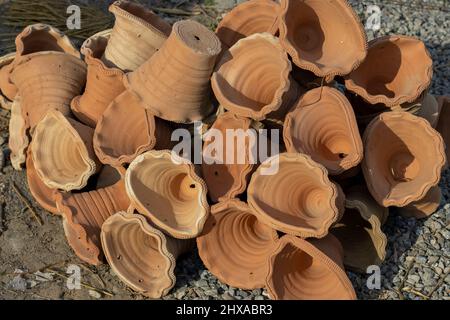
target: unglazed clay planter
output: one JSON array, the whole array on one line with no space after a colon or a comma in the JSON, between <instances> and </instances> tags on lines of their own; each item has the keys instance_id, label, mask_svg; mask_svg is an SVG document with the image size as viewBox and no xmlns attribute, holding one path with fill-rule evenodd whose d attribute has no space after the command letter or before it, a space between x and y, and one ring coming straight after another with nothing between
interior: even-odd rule
<instances>
[{"instance_id":1,"label":"unglazed clay planter","mask_svg":"<svg viewBox=\"0 0 450 320\"><path fill-rule=\"evenodd\" d=\"M13 168L18 171L22 171L22 167L25 163L26 159L26 151L29 145L30 141L27 132L27 128L26 121L23 116L21 103L23 102L21 98L18 94L11 106L11 113L9 125L9 148L11 151L11 155L10 157Z\"/></svg>"},{"instance_id":2,"label":"unglazed clay planter","mask_svg":"<svg viewBox=\"0 0 450 320\"><path fill-rule=\"evenodd\" d=\"M405 207L398 209L398 213L403 216L408 218L412 218L421 219L427 218L436 212L439 207L441 202L442 194L441 190L439 186L433 186L430 190L425 196L424 198L418 201L412 203Z\"/></svg>"},{"instance_id":3,"label":"unglazed clay planter","mask_svg":"<svg viewBox=\"0 0 450 320\"><path fill-rule=\"evenodd\" d=\"M126 284L134 290L150 298L160 298L168 294L170 290L174 287L176 280L174 271L177 257L191 249L193 244L192 240L180 240L169 237L164 234L150 225L143 216L134 214L128 214L123 212L119 212L108 219L103 225L101 235L103 249L108 262L115 274Z\"/></svg>"},{"instance_id":4,"label":"unglazed clay planter","mask_svg":"<svg viewBox=\"0 0 450 320\"><path fill-rule=\"evenodd\" d=\"M11 109L12 102L9 100L8 96L16 96L17 89L14 84L11 83L9 78L10 72L12 68L12 63L15 57L15 53L11 53L4 56L0 57L0 107L9 110ZM11 86L13 91L11 93Z\"/></svg>"},{"instance_id":5,"label":"unglazed clay planter","mask_svg":"<svg viewBox=\"0 0 450 320\"><path fill-rule=\"evenodd\" d=\"M293 62L301 68L312 72L320 77L330 77L338 75L346 75L359 66L367 56L367 42L364 29L352 8L345 0L331 0L327 1L307 0L281 0L280 31L280 39L283 46L292 58Z\"/></svg>"},{"instance_id":6,"label":"unglazed clay planter","mask_svg":"<svg viewBox=\"0 0 450 320\"><path fill-rule=\"evenodd\" d=\"M83 94L73 99L71 103L71 107L72 111L79 120L85 124L95 128L98 121L111 102L125 90L123 83L124 72L120 69L107 67L101 59L101 57L108 43L109 36L95 36L86 40L82 46L81 51L85 56L85 61L87 64L87 79L86 88Z\"/></svg>"},{"instance_id":7,"label":"unglazed clay planter","mask_svg":"<svg viewBox=\"0 0 450 320\"><path fill-rule=\"evenodd\" d=\"M433 95L429 94L427 94L424 99L420 105L420 109L417 115L427 120L433 128L436 128L439 118L439 104L437 100Z\"/></svg>"},{"instance_id":8,"label":"unglazed clay planter","mask_svg":"<svg viewBox=\"0 0 450 320\"><path fill-rule=\"evenodd\" d=\"M36 126L31 147L34 164L37 172L42 181L50 188L59 189L66 191L79 190L83 188L87 185L88 179L100 169L92 145L93 129L65 116L57 110L50 110L41 122Z\"/></svg>"},{"instance_id":9,"label":"unglazed clay planter","mask_svg":"<svg viewBox=\"0 0 450 320\"><path fill-rule=\"evenodd\" d=\"M212 214L207 222L202 236L197 239L199 254L207 269L222 282L233 287L250 290L264 287L269 266L268 257L274 249L278 239L277 231L259 222L247 204L236 200L228 200L212 207Z\"/></svg>"},{"instance_id":10,"label":"unglazed clay planter","mask_svg":"<svg viewBox=\"0 0 450 320\"><path fill-rule=\"evenodd\" d=\"M140 5L129 1L116 1L110 6L109 11L114 14L116 20L107 46L102 59L109 67L116 67L127 72L135 70L150 58L155 52L159 50L171 32L171 26L166 22L151 11Z\"/></svg>"},{"instance_id":11,"label":"unglazed clay planter","mask_svg":"<svg viewBox=\"0 0 450 320\"><path fill-rule=\"evenodd\" d=\"M126 171L127 170L123 167L113 167L108 165L104 165L97 176L96 179L95 183L96 189L100 189L104 188L109 187L117 183L122 179L124 178Z\"/></svg>"},{"instance_id":12,"label":"unglazed clay planter","mask_svg":"<svg viewBox=\"0 0 450 320\"><path fill-rule=\"evenodd\" d=\"M211 129L219 131L222 135L222 139L214 141L219 138L214 135L214 139L211 137L204 143L203 152L204 160L202 163L202 175L208 187L209 196L213 202L217 202L226 199L231 199L241 194L246 190L250 174L254 166L251 161L251 156L250 151L257 142L248 138L244 141L245 145L245 150L237 143L243 143L233 137L234 159L229 159L226 157L231 157L231 153L227 151L227 145L231 144L227 136L227 130L242 130L245 132L251 128L251 120L246 118L239 117L229 112L218 117ZM218 159L214 159L214 152L220 153L223 157L222 161L218 161ZM238 161L244 152L245 156L244 161Z\"/></svg>"},{"instance_id":13,"label":"unglazed clay planter","mask_svg":"<svg viewBox=\"0 0 450 320\"><path fill-rule=\"evenodd\" d=\"M214 33L195 21L186 20L175 23L171 35L158 52L136 71L127 75L126 84L127 88L137 94L141 99L146 107L155 115L166 120L181 123L189 123L201 120L213 112L213 107L208 98L210 91L210 79L217 57L221 51L220 41Z\"/></svg>"},{"instance_id":14,"label":"unglazed clay planter","mask_svg":"<svg viewBox=\"0 0 450 320\"><path fill-rule=\"evenodd\" d=\"M259 121L264 119L271 113L283 109L283 96L289 91L291 84L289 75L292 67L287 55L281 46L277 38L267 33L259 33L240 40L223 55L211 80L213 90L217 99L224 108L240 116L251 118Z\"/></svg>"},{"instance_id":15,"label":"unglazed clay planter","mask_svg":"<svg viewBox=\"0 0 450 320\"><path fill-rule=\"evenodd\" d=\"M404 112L386 112L375 118L367 128L364 135L365 157L362 166L363 172L370 192L379 204L386 207L393 206L403 207L422 198L427 194L431 187L437 185L441 177L442 170L446 162L445 149L442 137L431 126L426 120Z\"/></svg>"},{"instance_id":16,"label":"unglazed clay planter","mask_svg":"<svg viewBox=\"0 0 450 320\"><path fill-rule=\"evenodd\" d=\"M441 135L446 145L446 153L447 161L450 161L450 125L449 127L450 119L450 98L447 96L442 96L438 98L439 110L439 118L436 129Z\"/></svg>"},{"instance_id":17,"label":"unglazed clay planter","mask_svg":"<svg viewBox=\"0 0 450 320\"><path fill-rule=\"evenodd\" d=\"M411 103L416 101L430 85L433 72L433 62L428 51L423 42L414 38L395 35L397 36L387 36L372 40L369 44L369 51L366 59L361 66L346 77L345 84L347 89L355 93L371 104L383 104L388 107L394 107L406 103Z\"/></svg>"},{"instance_id":18,"label":"unglazed clay planter","mask_svg":"<svg viewBox=\"0 0 450 320\"><path fill-rule=\"evenodd\" d=\"M285 235L278 243L276 248L271 255L269 259L270 266L268 275L266 281L266 285L270 298L277 300L356 300L356 295L354 289L344 270L343 261L343 250L341 245L335 237L330 235L323 239L318 240L316 239L307 241L293 236Z\"/></svg>"},{"instance_id":19,"label":"unglazed clay planter","mask_svg":"<svg viewBox=\"0 0 450 320\"><path fill-rule=\"evenodd\" d=\"M207 202L207 187L203 180L196 175L194 166L186 160L182 159L169 151L150 151L134 159L128 169L126 175L126 187L133 206L142 214L150 218L152 222L172 237L183 239L195 238L201 233L206 220L209 214L209 206Z\"/></svg>"},{"instance_id":20,"label":"unglazed clay planter","mask_svg":"<svg viewBox=\"0 0 450 320\"><path fill-rule=\"evenodd\" d=\"M63 225L66 237L70 245L80 259L92 265L99 265L102 261L102 250L100 238L101 229L104 222L111 216L119 212L126 210L129 206L130 202L126 194L124 182L123 180L110 187L89 192L79 193L59 193L56 198L57 207L63 218Z\"/></svg>"},{"instance_id":21,"label":"unglazed clay planter","mask_svg":"<svg viewBox=\"0 0 450 320\"><path fill-rule=\"evenodd\" d=\"M327 235L329 227L336 222L340 216L339 208L343 208L342 198L337 187L328 178L328 173L324 167L316 163L308 155L284 153L269 159L263 163L253 175L247 192L249 203L260 220L277 230L305 238L312 237L321 238Z\"/></svg>"},{"instance_id":22,"label":"unglazed clay planter","mask_svg":"<svg viewBox=\"0 0 450 320\"><path fill-rule=\"evenodd\" d=\"M329 231L339 239L344 249L344 263L349 269L364 273L366 273L368 267L372 265L380 265L384 260L386 256L387 236L382 232L381 227L387 219L389 213L388 209L380 206L370 195L368 191L364 187L360 186L349 190L346 194L346 210L344 215L337 225Z\"/></svg>"},{"instance_id":23,"label":"unglazed clay planter","mask_svg":"<svg viewBox=\"0 0 450 320\"><path fill-rule=\"evenodd\" d=\"M250 0L240 4L228 13L225 16L219 24L217 28L216 33L219 38L226 47L230 48L241 39L257 33L267 32L274 35L278 32L278 18L280 6L277 2L270 0Z\"/></svg>"},{"instance_id":24,"label":"unglazed clay planter","mask_svg":"<svg viewBox=\"0 0 450 320\"><path fill-rule=\"evenodd\" d=\"M307 154L311 156L313 160L325 166L331 175L338 175L358 165L363 160L363 147L356 120L352 107L344 95L336 89L327 87L322 87L311 90L302 96L297 105L295 110L287 115L284 128L284 140L288 152L296 153L295 152Z\"/></svg>"}]
</instances>

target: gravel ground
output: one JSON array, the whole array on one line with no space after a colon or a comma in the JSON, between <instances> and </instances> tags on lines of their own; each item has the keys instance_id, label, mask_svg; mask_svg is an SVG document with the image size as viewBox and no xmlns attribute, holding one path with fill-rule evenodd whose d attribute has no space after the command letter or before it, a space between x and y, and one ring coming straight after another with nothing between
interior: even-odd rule
<instances>
[{"instance_id":1,"label":"gravel ground","mask_svg":"<svg viewBox=\"0 0 450 320\"><path fill-rule=\"evenodd\" d=\"M13 173L8 160L3 167L1 159L3 154L7 154L6 144L7 136L6 129L8 114L1 110L0 119L2 153L0 159L0 299L73 299L106 298L110 296L86 290L70 291L66 289L64 279L57 277L51 281L37 281L36 276L17 276L14 271L33 272L50 264L81 264L71 251L65 242L59 218L50 216L38 210L44 221L44 227L39 227L25 211L18 209L23 207L11 191L10 179L16 181L27 197L31 200L24 183L24 173ZM444 197L440 208L429 220L421 221L402 218L393 212L384 228L389 240L386 260L381 267L381 288L377 290L369 290L366 285L368 275L349 274L360 299L450 299L450 171L446 171L441 182ZM435 64L435 74L431 93L441 95L450 95L449 72L449 46L450 38L445 30L450 30L449 6L444 0L422 1L368 1L352 0L351 3L364 22L367 18L366 10L369 5L379 5L382 13L381 30L375 32L368 31L369 39L387 34L404 34L418 37L424 41L432 54ZM261 300L268 298L264 290L245 291L230 287L221 283L205 269L197 254L192 254L179 260L176 271L178 279L175 289L165 299L252 299ZM141 299L144 298L131 292L113 275L108 266L97 268L83 269L83 281L100 286L101 281L105 282L105 290L114 294L115 299ZM241 1L229 0L206 0L204 4L211 5L214 1L217 12L225 12ZM201 16L195 18L213 27L215 21L214 17ZM170 6L181 1L151 1L153 5ZM189 5L194 1L187 1Z\"/></svg>"}]
</instances>

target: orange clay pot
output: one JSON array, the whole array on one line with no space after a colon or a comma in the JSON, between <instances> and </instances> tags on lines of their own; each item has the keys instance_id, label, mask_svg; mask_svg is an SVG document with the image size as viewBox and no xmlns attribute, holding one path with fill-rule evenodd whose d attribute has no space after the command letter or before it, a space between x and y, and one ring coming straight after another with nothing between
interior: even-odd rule
<instances>
[{"instance_id":1,"label":"orange clay pot","mask_svg":"<svg viewBox=\"0 0 450 320\"><path fill-rule=\"evenodd\" d=\"M274 249L278 239L277 231L259 222L247 204L236 200L228 200L212 207L212 214L207 222L202 236L196 239L200 256L207 269L218 278L221 282L233 287L250 290L264 287L269 266L268 257Z\"/></svg>"},{"instance_id":2,"label":"orange clay pot","mask_svg":"<svg viewBox=\"0 0 450 320\"><path fill-rule=\"evenodd\" d=\"M227 13L217 27L216 33L224 46L230 48L241 39L257 33L267 32L274 35L278 32L278 18L280 7L277 2L270 0L250 0L237 5L234 9Z\"/></svg>"},{"instance_id":3,"label":"orange clay pot","mask_svg":"<svg viewBox=\"0 0 450 320\"><path fill-rule=\"evenodd\" d=\"M341 245L335 237L330 235L323 239L318 240L316 239L307 241L293 236L287 235L281 238L269 259L269 272L266 281L266 285L270 298L277 300L353 300L357 298L353 287L344 270L343 261L343 250Z\"/></svg>"},{"instance_id":4,"label":"orange clay pot","mask_svg":"<svg viewBox=\"0 0 450 320\"><path fill-rule=\"evenodd\" d=\"M15 57L15 53L11 53L4 56L0 57L0 107L7 110L11 110L12 101L6 96L15 96L17 92L17 89L14 84L10 83L9 75L12 67L12 63Z\"/></svg>"},{"instance_id":5,"label":"orange clay pot","mask_svg":"<svg viewBox=\"0 0 450 320\"><path fill-rule=\"evenodd\" d=\"M103 225L101 235L103 249L108 262L115 274L128 286L137 292L150 298L157 299L167 295L176 284L175 269L176 259L182 254L192 249L193 244L193 240L180 240L169 237L164 234L150 225L143 216L134 214L128 214L123 212L119 212L108 219Z\"/></svg>"},{"instance_id":6,"label":"orange clay pot","mask_svg":"<svg viewBox=\"0 0 450 320\"><path fill-rule=\"evenodd\" d=\"M9 124L9 148L11 151L10 157L13 168L18 171L22 171L22 166L26 163L26 151L29 145L30 141L27 132L26 120L24 119L22 111L22 99L18 94L11 106L11 112Z\"/></svg>"},{"instance_id":7,"label":"orange clay pot","mask_svg":"<svg viewBox=\"0 0 450 320\"><path fill-rule=\"evenodd\" d=\"M109 11L114 14L116 20L107 46L102 58L106 65L110 67L116 67L127 72L135 70L150 58L165 42L171 31L171 26L152 12L139 4L128 1L116 1L109 7Z\"/></svg>"},{"instance_id":8,"label":"orange clay pot","mask_svg":"<svg viewBox=\"0 0 450 320\"><path fill-rule=\"evenodd\" d=\"M313 160L325 166L331 175L338 175L358 165L363 160L363 147L356 120L352 107L347 99L337 89L326 87L311 90L301 97L295 109L286 118L284 129L284 140L288 152L309 154Z\"/></svg>"},{"instance_id":9,"label":"orange clay pot","mask_svg":"<svg viewBox=\"0 0 450 320\"><path fill-rule=\"evenodd\" d=\"M432 186L437 185L441 177L441 173L446 161L444 144L442 138L430 125L426 120L404 112L386 112L375 118L367 128L364 135L365 158L362 164L363 172L370 192L379 204L386 207L393 206L403 207L424 197Z\"/></svg>"},{"instance_id":10,"label":"orange clay pot","mask_svg":"<svg viewBox=\"0 0 450 320\"><path fill-rule=\"evenodd\" d=\"M428 51L423 42L414 38L395 35L397 36L386 36L371 41L367 58L361 65L361 66L346 77L345 84L347 89L355 93L371 104L381 104L391 108L406 103L411 103L416 101L430 85L433 72L433 62Z\"/></svg>"},{"instance_id":11,"label":"orange clay pot","mask_svg":"<svg viewBox=\"0 0 450 320\"><path fill-rule=\"evenodd\" d=\"M343 197L339 194L339 190L328 178L328 173L324 167L316 163L308 155L284 153L269 159L260 166L251 179L247 193L250 206L254 209L256 214L260 221L282 232L306 238L311 237L321 238L327 235L329 228L337 221L341 214L339 209L343 207ZM264 171L274 167L273 172L268 171L263 175ZM274 170L278 164L278 171Z\"/></svg>"},{"instance_id":12,"label":"orange clay pot","mask_svg":"<svg viewBox=\"0 0 450 320\"><path fill-rule=\"evenodd\" d=\"M279 26L281 43L298 67L312 72L318 76L330 78L337 75L346 75L357 68L364 60L367 54L367 41L364 29L357 16L346 0L331 0L327 1L307 0L282 0Z\"/></svg>"},{"instance_id":13,"label":"orange clay pot","mask_svg":"<svg viewBox=\"0 0 450 320\"><path fill-rule=\"evenodd\" d=\"M187 20L175 23L171 35L158 52L135 72L127 75L126 86L140 97L146 107L155 115L166 120L181 123L189 123L201 120L213 112L213 107L208 98L210 91L210 79L217 57L221 51L221 44L216 35L200 24L194 21Z\"/></svg>"},{"instance_id":14,"label":"orange clay pot","mask_svg":"<svg viewBox=\"0 0 450 320\"><path fill-rule=\"evenodd\" d=\"M450 98L447 96L442 96L438 98L439 112L439 118L436 129L441 135L446 145L446 151L447 161L450 161L450 125L449 127L450 119Z\"/></svg>"},{"instance_id":15,"label":"orange clay pot","mask_svg":"<svg viewBox=\"0 0 450 320\"><path fill-rule=\"evenodd\" d=\"M405 207L398 209L398 213L403 216L409 218L423 219L429 217L436 212L440 205L442 197L442 193L439 186L433 186L430 190L425 196L424 198L418 201L412 203Z\"/></svg>"}]
</instances>

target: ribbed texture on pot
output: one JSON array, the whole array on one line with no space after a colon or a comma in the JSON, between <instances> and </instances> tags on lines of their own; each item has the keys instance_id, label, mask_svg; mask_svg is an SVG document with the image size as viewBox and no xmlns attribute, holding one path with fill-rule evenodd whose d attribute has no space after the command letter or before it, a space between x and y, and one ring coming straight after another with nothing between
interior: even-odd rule
<instances>
[{"instance_id":1,"label":"ribbed texture on pot","mask_svg":"<svg viewBox=\"0 0 450 320\"><path fill-rule=\"evenodd\" d=\"M284 153L269 159L263 163L253 175L248 190L248 201L261 221L282 232L306 238L311 237L321 238L327 235L329 227L336 222L340 215L338 201L342 201L337 188L328 178L328 173L324 167L316 163L308 155Z\"/></svg>"},{"instance_id":2,"label":"ribbed texture on pot","mask_svg":"<svg viewBox=\"0 0 450 320\"><path fill-rule=\"evenodd\" d=\"M174 286L176 281L174 271L177 257L181 254L191 249L193 242L190 240L180 240L169 237L164 234L150 225L143 216L134 214L128 214L124 212L119 212L108 219L103 225L101 235L102 244L105 255L113 271L123 282L134 290L150 298L156 299L167 295Z\"/></svg>"},{"instance_id":3,"label":"ribbed texture on pot","mask_svg":"<svg viewBox=\"0 0 450 320\"><path fill-rule=\"evenodd\" d=\"M330 77L338 75L346 75L357 68L365 60L367 53L367 41L364 29L358 17L346 0L330 0L326 1L308 0L281 0L281 13L279 25L280 31L280 41L296 65L301 68L312 72L320 77Z\"/></svg>"},{"instance_id":4,"label":"ribbed texture on pot","mask_svg":"<svg viewBox=\"0 0 450 320\"><path fill-rule=\"evenodd\" d=\"M126 174L126 184L127 192L134 207L142 214L150 218L152 222L172 237L183 239L196 238L202 231L206 220L209 214L209 206L207 200L207 187L203 180L196 175L194 166L186 160L182 159L168 151L150 151L136 158L129 167Z\"/></svg>"},{"instance_id":5,"label":"ribbed texture on pot","mask_svg":"<svg viewBox=\"0 0 450 320\"><path fill-rule=\"evenodd\" d=\"M264 287L269 265L268 260L269 255L274 249L278 238L277 231L259 222L253 212L246 203L235 200L228 200L212 207L212 214L205 226L202 236L196 239L200 256L207 269L222 282L233 287L250 290Z\"/></svg>"},{"instance_id":6,"label":"ribbed texture on pot","mask_svg":"<svg viewBox=\"0 0 450 320\"><path fill-rule=\"evenodd\" d=\"M438 98L439 112L439 118L436 129L441 135L446 145L446 151L447 161L450 161L450 124L449 126L450 120L450 96L442 96Z\"/></svg>"},{"instance_id":7,"label":"ribbed texture on pot","mask_svg":"<svg viewBox=\"0 0 450 320\"><path fill-rule=\"evenodd\" d=\"M442 193L440 187L441 186L434 186L428 192L425 197L418 201L412 203L407 206L402 208L398 208L398 213L403 216L409 218L423 219L429 217L436 212L440 205L442 197Z\"/></svg>"},{"instance_id":8,"label":"ribbed texture on pot","mask_svg":"<svg viewBox=\"0 0 450 320\"><path fill-rule=\"evenodd\" d=\"M221 51L220 41L214 33L195 21L186 20L175 23L171 35L158 52L136 71L127 75L126 87L136 93L142 100L146 107L159 117L166 120L181 123L189 123L203 119L211 113L213 107L208 98L210 93L210 79L217 57Z\"/></svg>"},{"instance_id":9,"label":"ribbed texture on pot","mask_svg":"<svg viewBox=\"0 0 450 320\"><path fill-rule=\"evenodd\" d=\"M269 259L269 271L266 281L267 289L271 298L277 300L352 300L356 299L356 295L351 283L344 270L343 263L343 250L341 245L337 239L333 236L329 234L325 239L307 241L296 237L287 235L280 239L275 250L274 250Z\"/></svg>"},{"instance_id":10,"label":"ribbed texture on pot","mask_svg":"<svg viewBox=\"0 0 450 320\"><path fill-rule=\"evenodd\" d=\"M10 157L12 165L15 170L21 171L22 167L25 163L26 159L26 151L29 145L30 140L27 134L27 126L22 111L22 100L20 96L17 96L11 106L11 112L9 124L9 142L8 146L11 151Z\"/></svg>"},{"instance_id":11,"label":"ribbed texture on pot","mask_svg":"<svg viewBox=\"0 0 450 320\"><path fill-rule=\"evenodd\" d=\"M386 207L393 206L403 207L424 197L432 186L437 185L441 177L442 170L446 162L445 149L443 139L430 125L426 120L404 112L386 112L374 119L367 128L364 135L365 157L362 166L367 185L372 195L379 204Z\"/></svg>"},{"instance_id":12,"label":"ribbed texture on pot","mask_svg":"<svg viewBox=\"0 0 450 320\"><path fill-rule=\"evenodd\" d=\"M10 74L13 67L13 62L15 57L15 53L11 53L4 56L0 57L0 107L7 109L11 109L11 102L17 94L17 87L11 82L10 78Z\"/></svg>"},{"instance_id":13,"label":"ribbed texture on pot","mask_svg":"<svg viewBox=\"0 0 450 320\"><path fill-rule=\"evenodd\" d=\"M363 145L354 113L351 105L344 95L336 89L327 87L312 89L302 96L295 109L286 118L284 129L284 140L288 152L293 152L304 153L310 155L313 160L325 166L331 175L338 175L358 165L363 160Z\"/></svg>"},{"instance_id":14,"label":"ribbed texture on pot","mask_svg":"<svg viewBox=\"0 0 450 320\"><path fill-rule=\"evenodd\" d=\"M63 217L63 224L66 237L70 245L80 259L92 265L99 265L102 261L102 251L100 239L101 228L103 224L109 217L118 212L125 210L129 207L130 203L125 191L123 180L113 186L89 192L69 194L59 193L56 197L57 208Z\"/></svg>"}]
</instances>

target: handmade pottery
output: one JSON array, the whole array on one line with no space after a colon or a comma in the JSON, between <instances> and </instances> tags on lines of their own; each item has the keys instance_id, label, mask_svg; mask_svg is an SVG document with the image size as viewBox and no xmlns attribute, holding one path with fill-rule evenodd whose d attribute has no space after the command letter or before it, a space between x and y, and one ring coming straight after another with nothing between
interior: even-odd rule
<instances>
[{"instance_id":1,"label":"handmade pottery","mask_svg":"<svg viewBox=\"0 0 450 320\"><path fill-rule=\"evenodd\" d=\"M449 126L450 120L450 98L447 96L442 96L438 98L439 112L439 118L436 129L441 135L446 145L446 153L447 161L450 161L450 124Z\"/></svg>"},{"instance_id":2,"label":"handmade pottery","mask_svg":"<svg viewBox=\"0 0 450 320\"><path fill-rule=\"evenodd\" d=\"M26 159L26 151L29 145L30 140L27 133L27 129L26 122L23 116L22 109L22 101L21 97L17 95L14 101L11 106L11 114L9 124L9 148L11 151L10 157L13 168L18 171L22 171L22 167L25 163Z\"/></svg>"},{"instance_id":3,"label":"handmade pottery","mask_svg":"<svg viewBox=\"0 0 450 320\"><path fill-rule=\"evenodd\" d=\"M209 206L207 200L207 187L203 180L196 175L194 166L189 162L168 151L150 151L138 157L130 164L126 174L126 187L133 206L142 214L150 218L152 222L172 237L183 239L195 238L201 233L206 220L209 214Z\"/></svg>"},{"instance_id":4,"label":"handmade pottery","mask_svg":"<svg viewBox=\"0 0 450 320\"><path fill-rule=\"evenodd\" d=\"M9 110L11 109L12 101L6 96L16 96L17 89L14 84L11 83L9 77L12 66L12 63L15 57L15 53L11 53L4 56L0 57L0 107Z\"/></svg>"},{"instance_id":5,"label":"handmade pottery","mask_svg":"<svg viewBox=\"0 0 450 320\"><path fill-rule=\"evenodd\" d=\"M272 253L269 259L269 271L266 281L266 285L270 298L277 300L353 300L357 298L353 287L345 272L343 264L343 250L341 245L335 237L330 235L322 239L304 240L290 235L286 235L280 239L275 249Z\"/></svg>"},{"instance_id":6,"label":"handmade pottery","mask_svg":"<svg viewBox=\"0 0 450 320\"><path fill-rule=\"evenodd\" d=\"M309 154L313 160L325 166L331 175L338 175L358 165L363 160L363 147L356 120L352 107L344 95L336 89L327 87L312 89L302 96L294 110L286 118L284 129L284 140L288 152Z\"/></svg>"},{"instance_id":7,"label":"handmade pottery","mask_svg":"<svg viewBox=\"0 0 450 320\"><path fill-rule=\"evenodd\" d=\"M125 191L124 181L122 180L110 187L82 193L59 193L56 197L57 208L63 217L63 225L66 237L70 245L80 259L92 265L99 265L103 260L100 236L102 225L109 217L128 208L130 203Z\"/></svg>"},{"instance_id":8,"label":"handmade pottery","mask_svg":"<svg viewBox=\"0 0 450 320\"><path fill-rule=\"evenodd\" d=\"M439 207L441 202L442 194L441 190L439 186L433 186L430 190L425 196L424 198L418 201L412 203L407 206L402 208L398 208L398 213L403 216L408 218L412 218L421 219L427 218L436 212Z\"/></svg>"},{"instance_id":9,"label":"handmade pottery","mask_svg":"<svg viewBox=\"0 0 450 320\"><path fill-rule=\"evenodd\" d=\"M251 208L245 203L235 200L228 200L212 207L211 215L206 224L202 236L196 239L200 256L207 269L218 278L221 282L233 287L249 290L265 287L265 278L268 272L268 258L277 243L278 236L276 231L258 221Z\"/></svg>"},{"instance_id":10,"label":"handmade pottery","mask_svg":"<svg viewBox=\"0 0 450 320\"><path fill-rule=\"evenodd\" d=\"M114 167L107 165L102 166L102 167L95 180L95 188L97 189L101 189L112 186L113 185L117 183L122 179L125 177L126 169L123 167Z\"/></svg>"},{"instance_id":11,"label":"handmade pottery","mask_svg":"<svg viewBox=\"0 0 450 320\"><path fill-rule=\"evenodd\" d=\"M110 67L116 67L126 72L133 71L143 64L157 52L166 40L171 31L170 25L151 11L139 4L128 1L116 1L109 7L109 11L114 14L116 20L107 46L102 58L106 65Z\"/></svg>"},{"instance_id":12,"label":"handmade pottery","mask_svg":"<svg viewBox=\"0 0 450 320\"><path fill-rule=\"evenodd\" d=\"M270 0L250 0L237 5L236 7L226 14L219 24L215 32L225 47L230 48L241 39L257 33L267 32L274 35L278 32L278 16L280 7L277 2Z\"/></svg>"},{"instance_id":13,"label":"handmade pottery","mask_svg":"<svg viewBox=\"0 0 450 320\"><path fill-rule=\"evenodd\" d=\"M427 94L424 99L422 103L420 105L420 110L419 110L417 115L427 120L433 128L436 128L439 118L439 105L437 100L433 95L429 94Z\"/></svg>"},{"instance_id":14,"label":"handmade pottery","mask_svg":"<svg viewBox=\"0 0 450 320\"><path fill-rule=\"evenodd\" d=\"M99 170L100 166L97 162L92 144L93 129L65 116L60 112L55 110L50 110L41 122L36 126L31 147L34 165L39 176L42 180L49 188L58 189L65 191L80 190L86 186L89 178Z\"/></svg>"},{"instance_id":15,"label":"handmade pottery","mask_svg":"<svg viewBox=\"0 0 450 320\"><path fill-rule=\"evenodd\" d=\"M360 96L366 101L371 104L382 104L388 107L394 107L406 103L412 103L416 101L430 85L433 72L433 62L427 49L424 43L417 39L405 36L396 36L386 36L372 40L369 44L368 56L361 66L346 77L345 82L346 88L350 91Z\"/></svg>"},{"instance_id":16,"label":"handmade pottery","mask_svg":"<svg viewBox=\"0 0 450 320\"><path fill-rule=\"evenodd\" d=\"M343 200L336 185L330 182L326 169L322 165L315 163L308 155L284 153L269 159L263 163L253 175L247 193L248 201L258 218L264 223L279 231L306 238L311 237L321 238L327 235L329 227L336 222L340 215L339 208L344 207L336 202Z\"/></svg>"},{"instance_id":17,"label":"handmade pottery","mask_svg":"<svg viewBox=\"0 0 450 320\"><path fill-rule=\"evenodd\" d=\"M410 114L406 112L386 112L375 118L367 128L364 135L365 156L362 167L369 191L379 204L386 207L392 206L403 207L422 198L427 194L431 187L437 185L441 177L441 173L446 161L444 142L442 138L425 119Z\"/></svg>"},{"instance_id":18,"label":"handmade pottery","mask_svg":"<svg viewBox=\"0 0 450 320\"><path fill-rule=\"evenodd\" d=\"M155 115L166 120L181 123L189 123L201 120L213 112L213 107L208 98L210 91L210 79L217 57L221 51L220 41L214 33L195 21L185 20L174 24L171 35L158 52L137 70L126 77L126 88L138 95L146 107Z\"/></svg>"},{"instance_id":19,"label":"handmade pottery","mask_svg":"<svg viewBox=\"0 0 450 320\"><path fill-rule=\"evenodd\" d=\"M307 0L300 1L296 0L282 0L279 26L281 43L296 65L301 68L312 72L320 77L332 77L338 75L346 75L359 66L367 56L367 41L364 29L358 17L346 0L331 0L327 1Z\"/></svg>"}]
</instances>

